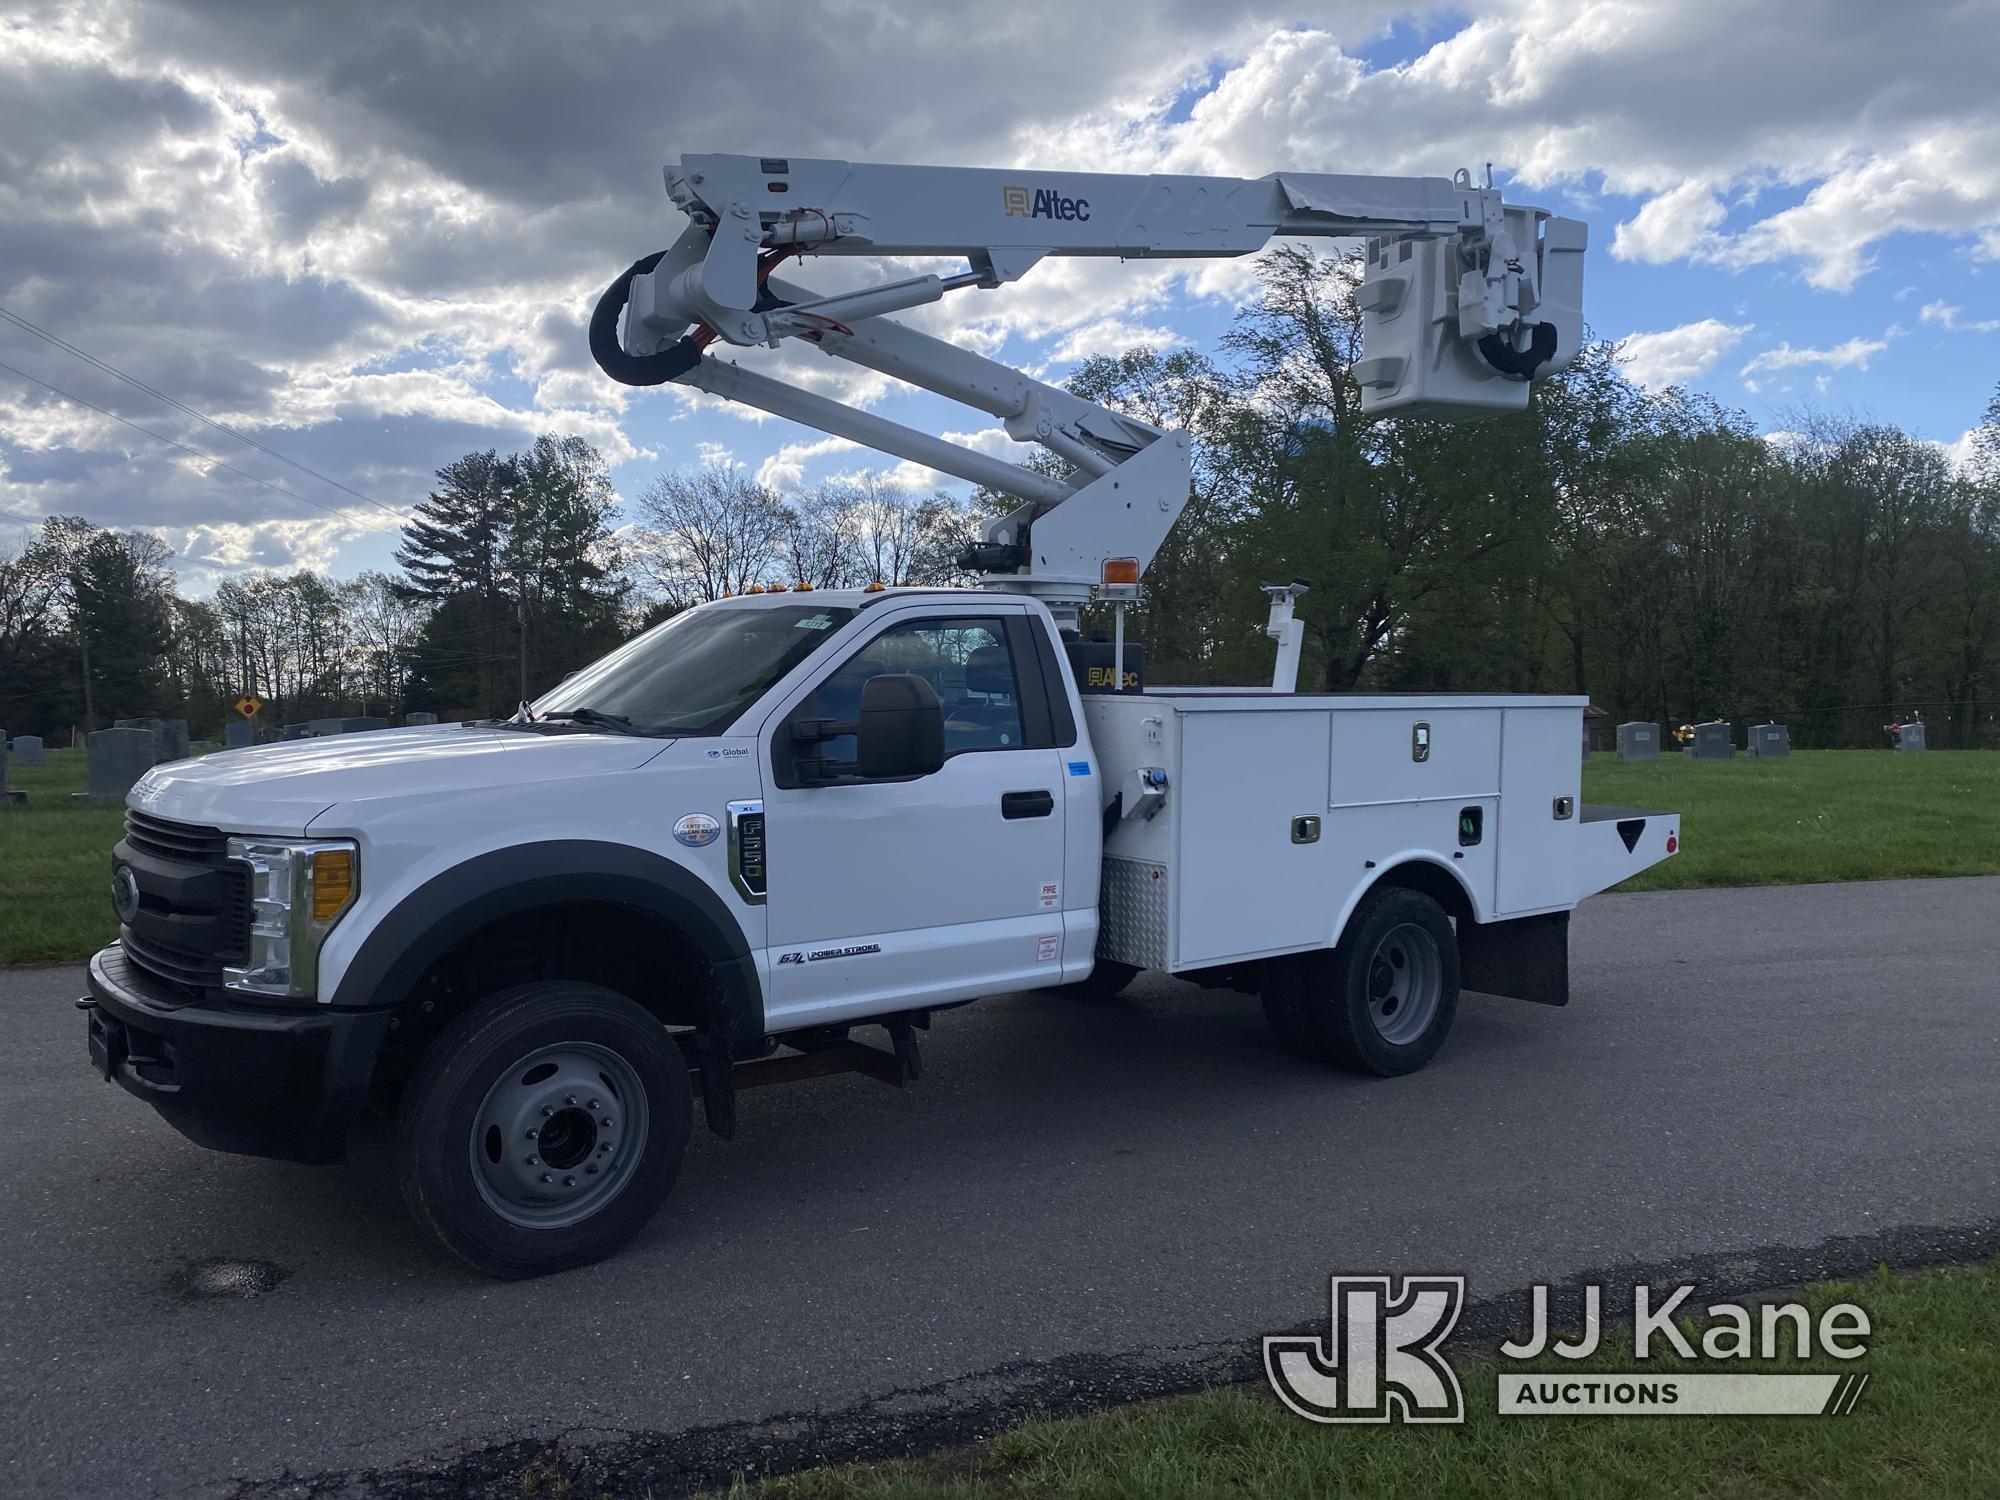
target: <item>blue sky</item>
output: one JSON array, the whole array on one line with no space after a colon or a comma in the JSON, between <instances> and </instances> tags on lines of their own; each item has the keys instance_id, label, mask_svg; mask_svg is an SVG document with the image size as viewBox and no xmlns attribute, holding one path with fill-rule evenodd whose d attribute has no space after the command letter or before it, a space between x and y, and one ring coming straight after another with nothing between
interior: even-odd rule
<instances>
[{"instance_id":1,"label":"blue sky","mask_svg":"<svg viewBox=\"0 0 2000 1500\"><path fill-rule=\"evenodd\" d=\"M626 394L588 367L581 324L603 280L678 230L658 173L671 154L714 149L952 163L1258 175L1273 170L1442 174L1491 159L1509 196L1584 218L1592 230L1585 312L1598 335L1628 340L1634 379L1690 384L1776 431L1804 404L1897 423L1949 447L1977 422L2000 376L2000 110L1989 77L2000 25L1993 0L1899 6L1808 0L1752 12L1716 1L1498 0L1431 9L1359 3L1230 15L1198 3L904 7L862 0L801 10L789 23L784 111L769 110L765 9L719 0L696 11L611 2L588 11L442 0L418 21L386 5L278 14L192 0L75 0L0 13L0 306L315 471L290 467L9 323L1 331L0 382L0 547L55 512L160 531L192 590L255 568L388 566L397 522L440 464L473 447L522 448L538 430L581 433L606 451L627 496L665 469L705 461L737 463L781 488L868 470L920 488L936 478L672 391ZM918 321L1049 378L1139 340L1212 349L1246 288L1246 266L1047 263L1013 288L960 294ZM986 419L803 356L813 380L920 428L972 434ZM181 442L267 481L205 467L158 438ZM55 396L58 386L159 437Z\"/></svg>"}]
</instances>

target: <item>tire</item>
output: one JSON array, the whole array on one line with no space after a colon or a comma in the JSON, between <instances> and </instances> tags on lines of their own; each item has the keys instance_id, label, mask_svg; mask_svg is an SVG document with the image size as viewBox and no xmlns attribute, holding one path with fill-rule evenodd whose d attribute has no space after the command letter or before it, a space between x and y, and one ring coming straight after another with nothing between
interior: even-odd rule
<instances>
[{"instance_id":1,"label":"tire","mask_svg":"<svg viewBox=\"0 0 2000 1500\"><path fill-rule=\"evenodd\" d=\"M1086 1002L1108 1000L1121 994L1144 971L1136 967L1109 961L1099 961L1085 979L1054 988L1054 993L1074 1000Z\"/></svg>"},{"instance_id":2,"label":"tire","mask_svg":"<svg viewBox=\"0 0 2000 1500\"><path fill-rule=\"evenodd\" d=\"M533 1277L594 1262L612 1253L638 1232L664 1202L678 1174L691 1129L692 1093L686 1062L669 1033L636 1002L599 986L565 981L542 981L511 987L480 1002L452 1022L433 1042L412 1077L399 1110L397 1152L400 1189L415 1220L443 1246L483 1273L506 1279Z\"/></svg>"},{"instance_id":3,"label":"tire","mask_svg":"<svg viewBox=\"0 0 2000 1500\"><path fill-rule=\"evenodd\" d=\"M1372 890L1357 907L1336 947L1272 962L1261 991L1266 1017L1279 1041L1293 1052L1376 1076L1398 1076L1424 1067L1442 1046L1455 1017L1460 984L1459 958L1451 921L1437 902L1418 892L1392 887Z\"/></svg>"}]
</instances>

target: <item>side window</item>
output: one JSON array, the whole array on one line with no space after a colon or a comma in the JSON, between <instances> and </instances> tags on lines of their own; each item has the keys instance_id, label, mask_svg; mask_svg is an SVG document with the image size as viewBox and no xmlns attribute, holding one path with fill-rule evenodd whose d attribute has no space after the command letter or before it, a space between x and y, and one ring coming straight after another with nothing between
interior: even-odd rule
<instances>
[{"instance_id":1,"label":"side window","mask_svg":"<svg viewBox=\"0 0 2000 1500\"><path fill-rule=\"evenodd\" d=\"M862 684L880 674L917 674L929 680L944 707L946 757L973 750L1017 748L1024 744L1019 683L1003 621L987 617L953 617L914 620L895 625L866 645L818 688L811 715L837 721L851 721L857 716ZM847 735L824 741L823 757L835 763L852 763L856 755L853 736Z\"/></svg>"}]
</instances>

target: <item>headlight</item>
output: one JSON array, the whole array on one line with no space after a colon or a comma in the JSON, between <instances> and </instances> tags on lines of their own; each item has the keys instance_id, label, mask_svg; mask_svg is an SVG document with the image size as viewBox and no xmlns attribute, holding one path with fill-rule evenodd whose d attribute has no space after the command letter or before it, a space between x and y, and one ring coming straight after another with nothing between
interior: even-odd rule
<instances>
[{"instance_id":1,"label":"headlight","mask_svg":"<svg viewBox=\"0 0 2000 1500\"><path fill-rule=\"evenodd\" d=\"M250 927L245 965L224 968L224 986L231 990L267 996L308 997L316 992L318 950L327 933L353 900L358 888L358 849L352 841L288 841L232 837L227 846L228 856L247 865L250 875Z\"/></svg>"}]
</instances>

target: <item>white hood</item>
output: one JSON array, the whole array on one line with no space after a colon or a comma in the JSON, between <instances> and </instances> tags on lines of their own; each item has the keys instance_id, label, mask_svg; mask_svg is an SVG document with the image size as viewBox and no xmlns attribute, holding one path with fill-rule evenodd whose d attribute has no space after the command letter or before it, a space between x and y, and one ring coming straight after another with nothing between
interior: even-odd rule
<instances>
[{"instance_id":1,"label":"white hood","mask_svg":"<svg viewBox=\"0 0 2000 1500\"><path fill-rule=\"evenodd\" d=\"M346 734L222 752L156 766L134 786L127 804L160 817L242 833L303 834L313 820L336 805L386 796L408 798L520 786L526 788L639 767L673 741L596 732L558 733L446 725Z\"/></svg>"}]
</instances>

